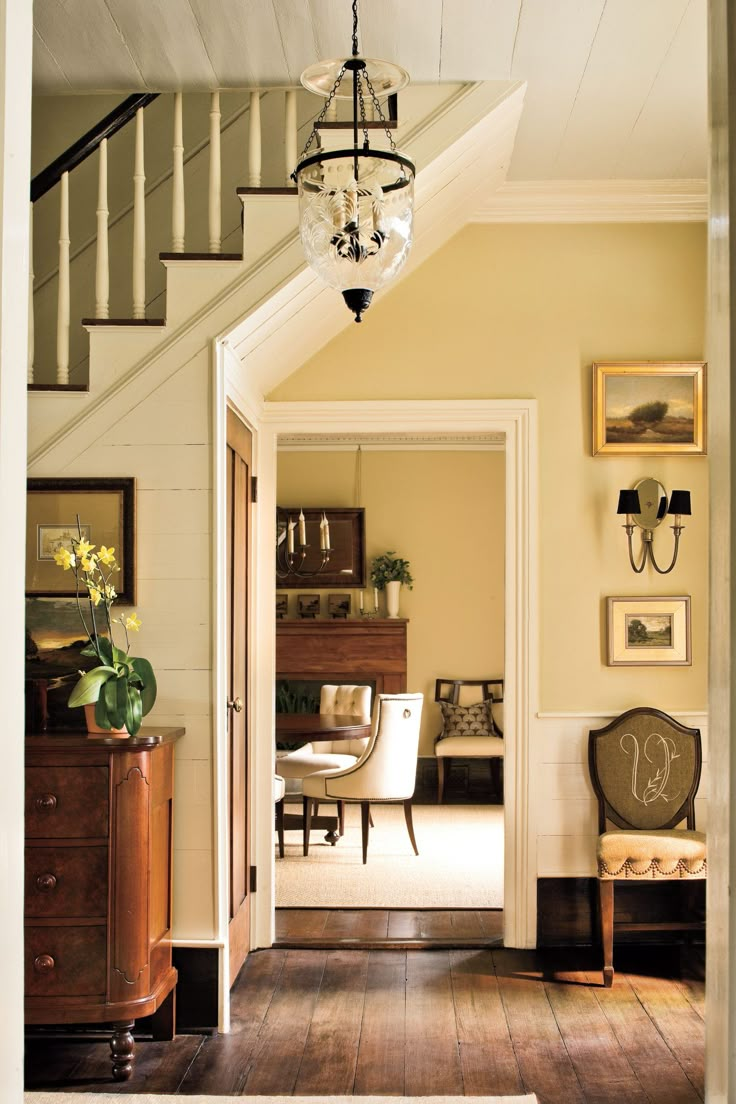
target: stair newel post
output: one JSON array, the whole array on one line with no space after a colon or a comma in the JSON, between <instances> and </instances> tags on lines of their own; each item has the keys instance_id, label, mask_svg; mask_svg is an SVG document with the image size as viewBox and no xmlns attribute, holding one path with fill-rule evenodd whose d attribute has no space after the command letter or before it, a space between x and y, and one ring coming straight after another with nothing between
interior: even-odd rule
<instances>
[{"instance_id":1,"label":"stair newel post","mask_svg":"<svg viewBox=\"0 0 736 1104\"><path fill-rule=\"evenodd\" d=\"M177 91L174 98L173 170L172 219L172 252L183 253L185 248L185 203L184 180L183 110L182 93Z\"/></svg>"},{"instance_id":2,"label":"stair newel post","mask_svg":"<svg viewBox=\"0 0 736 1104\"><path fill-rule=\"evenodd\" d=\"M97 219L97 237L95 291L96 295L95 317L99 319L109 319L109 260L108 237L108 178L107 139L102 139L99 149Z\"/></svg>"},{"instance_id":3,"label":"stair newel post","mask_svg":"<svg viewBox=\"0 0 736 1104\"><path fill-rule=\"evenodd\" d=\"M34 380L34 356L35 334L34 309L34 270L33 247L33 203L30 203L29 224L29 299L28 322L28 383L32 384Z\"/></svg>"},{"instance_id":4,"label":"stair newel post","mask_svg":"<svg viewBox=\"0 0 736 1104\"><path fill-rule=\"evenodd\" d=\"M219 92L213 92L211 96L210 115L210 149L209 172L209 253L216 254L220 252L221 244L221 161L220 138L221 117Z\"/></svg>"},{"instance_id":5,"label":"stair newel post","mask_svg":"<svg viewBox=\"0 0 736 1104\"><path fill-rule=\"evenodd\" d=\"M292 186L291 174L295 169L297 162L297 101L295 89L288 89L285 93L285 113L284 117L285 137L285 180L286 186Z\"/></svg>"},{"instance_id":6,"label":"stair newel post","mask_svg":"<svg viewBox=\"0 0 736 1104\"><path fill-rule=\"evenodd\" d=\"M257 188L261 186L261 129L260 94L258 90L250 92L249 119L248 159L248 185L252 188Z\"/></svg>"},{"instance_id":7,"label":"stair newel post","mask_svg":"<svg viewBox=\"0 0 736 1104\"><path fill-rule=\"evenodd\" d=\"M69 267L70 255L69 212L69 181L68 172L63 172L60 181L60 213L57 325L57 384L69 384L70 293L70 271Z\"/></svg>"},{"instance_id":8,"label":"stair newel post","mask_svg":"<svg viewBox=\"0 0 736 1104\"><path fill-rule=\"evenodd\" d=\"M145 180L144 157L144 111L140 107L136 113L135 153L134 172L133 255L132 293L133 297L132 312L134 319L145 319L145 310L146 278L145 274L146 252L145 227Z\"/></svg>"}]
</instances>

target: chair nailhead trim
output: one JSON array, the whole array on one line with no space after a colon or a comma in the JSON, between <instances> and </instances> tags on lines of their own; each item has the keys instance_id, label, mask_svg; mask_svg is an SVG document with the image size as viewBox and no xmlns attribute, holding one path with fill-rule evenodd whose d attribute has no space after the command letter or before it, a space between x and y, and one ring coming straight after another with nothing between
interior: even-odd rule
<instances>
[{"instance_id":1,"label":"chair nailhead trim","mask_svg":"<svg viewBox=\"0 0 736 1104\"><path fill-rule=\"evenodd\" d=\"M626 859L617 870L611 870L604 860L599 860L598 865L599 875L604 874L610 877L619 877L622 871L625 871L624 877L643 877L649 874L652 870L666 877L671 877L678 870L682 878L693 877L707 871L707 859L703 859L698 869L693 869L685 859L679 859L673 868L663 868L660 864L658 859L652 859L645 870L636 870L632 864L638 860Z\"/></svg>"}]
</instances>

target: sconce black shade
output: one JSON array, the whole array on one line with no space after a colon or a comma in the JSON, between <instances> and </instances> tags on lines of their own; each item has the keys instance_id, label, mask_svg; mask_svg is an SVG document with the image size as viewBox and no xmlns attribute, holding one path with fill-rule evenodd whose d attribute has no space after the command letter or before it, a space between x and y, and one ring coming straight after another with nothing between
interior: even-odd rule
<instances>
[{"instance_id":1,"label":"sconce black shade","mask_svg":"<svg viewBox=\"0 0 736 1104\"><path fill-rule=\"evenodd\" d=\"M664 495L660 497L659 505L657 512L657 519L660 520L664 517L667 511L667 499Z\"/></svg>"},{"instance_id":2,"label":"sconce black shade","mask_svg":"<svg viewBox=\"0 0 736 1104\"><path fill-rule=\"evenodd\" d=\"M670 514L691 515L691 496L689 491L685 490L672 490L670 497L668 512Z\"/></svg>"},{"instance_id":3,"label":"sconce black shade","mask_svg":"<svg viewBox=\"0 0 736 1104\"><path fill-rule=\"evenodd\" d=\"M618 514L637 514L641 513L639 495L637 489L623 489L619 491L619 497L617 511Z\"/></svg>"}]
</instances>

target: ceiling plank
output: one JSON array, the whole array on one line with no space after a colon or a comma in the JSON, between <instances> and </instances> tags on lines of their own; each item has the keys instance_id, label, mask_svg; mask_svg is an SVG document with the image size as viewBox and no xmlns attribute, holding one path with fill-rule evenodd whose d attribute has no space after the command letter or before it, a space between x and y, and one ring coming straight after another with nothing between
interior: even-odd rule
<instances>
[{"instance_id":1,"label":"ceiling plank","mask_svg":"<svg viewBox=\"0 0 736 1104\"><path fill-rule=\"evenodd\" d=\"M666 58L688 6L688 0L617 0L606 5L566 127L551 176L564 179L589 179L596 177L631 176L631 170L623 151ZM676 120L675 125L673 137L677 143Z\"/></svg>"},{"instance_id":2,"label":"ceiling plank","mask_svg":"<svg viewBox=\"0 0 736 1104\"><path fill-rule=\"evenodd\" d=\"M585 67L605 5L605 0L558 0L554 4L544 0L524 0L512 63L512 77L528 81L524 113L520 125L509 177L517 179L544 179L550 176L550 165L554 163ZM566 33L559 34L562 26Z\"/></svg>"},{"instance_id":3,"label":"ceiling plank","mask_svg":"<svg viewBox=\"0 0 736 1104\"><path fill-rule=\"evenodd\" d=\"M466 0L463 4L445 4L442 13L442 28L440 70L440 80L479 80L508 78L510 76L514 45L521 12L522 0Z\"/></svg>"},{"instance_id":4,"label":"ceiling plank","mask_svg":"<svg viewBox=\"0 0 736 1104\"><path fill-rule=\"evenodd\" d=\"M71 90L71 86L61 67L39 33L38 29L34 27L33 46L33 59L32 63L33 73L34 92L41 93L47 90L54 90L61 83Z\"/></svg>"},{"instance_id":5,"label":"ceiling plank","mask_svg":"<svg viewBox=\"0 0 736 1104\"><path fill-rule=\"evenodd\" d=\"M220 0L214 5L211 0L188 0L215 73L218 87L263 87L284 82L285 56L275 11L271 3L245 3L241 0Z\"/></svg>"},{"instance_id":6,"label":"ceiling plank","mask_svg":"<svg viewBox=\"0 0 736 1104\"><path fill-rule=\"evenodd\" d=\"M272 0L286 64L286 83L298 85L301 72L309 65L319 60L316 49L314 25L310 8L304 4L295 4L286 0Z\"/></svg>"},{"instance_id":7,"label":"ceiling plank","mask_svg":"<svg viewBox=\"0 0 736 1104\"><path fill-rule=\"evenodd\" d=\"M87 5L67 4L57 0L47 0L34 6L34 22L36 29L63 76L65 84L73 87L75 91L111 89L145 90L146 86L125 43L121 38L105 4L97 4L92 18Z\"/></svg>"},{"instance_id":8,"label":"ceiling plank","mask_svg":"<svg viewBox=\"0 0 736 1104\"><path fill-rule=\"evenodd\" d=\"M706 0L691 0L672 46L665 58L645 105L630 134L624 151L626 168L634 177L648 177L655 168L660 177L690 178L706 176L708 157L707 98L707 27ZM617 175L622 175L622 169L617 165Z\"/></svg>"},{"instance_id":9,"label":"ceiling plank","mask_svg":"<svg viewBox=\"0 0 736 1104\"><path fill-rule=\"evenodd\" d=\"M398 5L395 0L363 0L359 7L362 45L362 52L367 56L394 62L406 69L414 82L434 82L440 79L440 51L442 31L442 0L404 0Z\"/></svg>"},{"instance_id":10,"label":"ceiling plank","mask_svg":"<svg viewBox=\"0 0 736 1104\"><path fill-rule=\"evenodd\" d=\"M104 0L118 33L126 44L148 87L152 90L178 90L185 87L217 88L217 78L209 58L192 9L188 3L173 3L169 0Z\"/></svg>"}]
</instances>

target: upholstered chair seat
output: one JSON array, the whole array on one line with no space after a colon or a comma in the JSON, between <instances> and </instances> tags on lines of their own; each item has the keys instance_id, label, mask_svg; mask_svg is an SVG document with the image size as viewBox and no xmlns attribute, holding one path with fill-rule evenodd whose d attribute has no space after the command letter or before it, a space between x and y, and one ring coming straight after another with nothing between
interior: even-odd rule
<instances>
[{"instance_id":1,"label":"upholstered chair seat","mask_svg":"<svg viewBox=\"0 0 736 1104\"><path fill-rule=\"evenodd\" d=\"M489 760L492 781L497 794L502 795L502 766L505 748L502 731L496 723L493 711L494 702L503 702L503 679L468 680L454 679L436 679L435 700L439 705L442 719L442 729L435 741L435 755L437 760L438 804L443 802L446 776L449 772L453 758L479 758ZM481 696L481 700L461 702L462 695Z\"/></svg>"},{"instance_id":2,"label":"upholstered chair seat","mask_svg":"<svg viewBox=\"0 0 736 1104\"><path fill-rule=\"evenodd\" d=\"M345 741L313 741L278 758L278 772L286 778L303 778L318 771L341 769L353 765L363 753L368 743L368 737ZM371 687L366 685L341 685L325 684L321 687L320 700L320 714L339 714L361 717L368 721L371 714Z\"/></svg>"},{"instance_id":3,"label":"upholstered chair seat","mask_svg":"<svg viewBox=\"0 0 736 1104\"><path fill-rule=\"evenodd\" d=\"M363 839L363 863L367 861L368 834L370 823L370 805L374 803L403 802L407 827L414 852L418 854L412 823L411 799L414 794L423 694L382 695L377 696L368 745L361 759L351 766L338 771L324 771L306 775L303 782L304 804L304 854L308 856L311 821L315 804L325 800L360 803Z\"/></svg>"},{"instance_id":4,"label":"upholstered chair seat","mask_svg":"<svg viewBox=\"0 0 736 1104\"><path fill-rule=\"evenodd\" d=\"M303 778L318 771L340 769L353 765L357 760L359 754L337 754L322 752L315 752L313 744L308 744L303 747L277 759L278 770L284 778ZM343 743L343 747L349 746Z\"/></svg>"},{"instance_id":5,"label":"upholstered chair seat","mask_svg":"<svg viewBox=\"0 0 736 1104\"><path fill-rule=\"evenodd\" d=\"M440 738L435 745L435 756L440 757L479 757L483 758L504 757L504 741L501 737L487 736L472 736L462 737L458 736L444 739Z\"/></svg>"},{"instance_id":6,"label":"upholstered chair seat","mask_svg":"<svg viewBox=\"0 0 736 1104\"><path fill-rule=\"evenodd\" d=\"M705 878L707 871L706 838L704 833L692 830L622 831L608 831L599 836L597 852L598 878L603 879L630 878L634 879L665 880Z\"/></svg>"}]
</instances>

